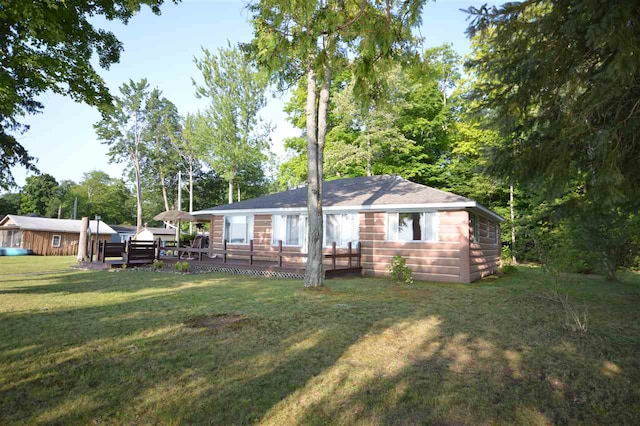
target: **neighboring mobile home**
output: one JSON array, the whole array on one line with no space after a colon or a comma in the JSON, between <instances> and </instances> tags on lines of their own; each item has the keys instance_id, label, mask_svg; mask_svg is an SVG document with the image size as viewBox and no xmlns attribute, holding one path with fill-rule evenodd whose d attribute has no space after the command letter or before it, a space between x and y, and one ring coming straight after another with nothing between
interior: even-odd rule
<instances>
[{"instance_id":1,"label":"neighboring mobile home","mask_svg":"<svg viewBox=\"0 0 640 426\"><path fill-rule=\"evenodd\" d=\"M35 255L73 255L77 253L82 220L60 219L13 215L6 215L0 222L0 248L17 248L30 249ZM96 241L96 232L100 232L99 240L109 241L116 232L104 222L99 223L90 220L91 242Z\"/></svg>"},{"instance_id":2,"label":"neighboring mobile home","mask_svg":"<svg viewBox=\"0 0 640 426\"><path fill-rule=\"evenodd\" d=\"M470 199L422 185L394 176L380 176L349 178L323 182L324 244L327 251L334 241L339 249L361 243L362 257L361 262L363 274L367 276L387 276L390 260L396 255L404 256L415 279L467 283L496 272L500 265L501 244L499 223L505 221L501 216ZM281 240L287 253L306 252L307 187L297 189L194 212L194 216L211 221L210 247L220 249L226 239L229 249L243 249L252 239L255 252L273 252ZM305 258L292 257L291 262Z\"/></svg>"}]
</instances>

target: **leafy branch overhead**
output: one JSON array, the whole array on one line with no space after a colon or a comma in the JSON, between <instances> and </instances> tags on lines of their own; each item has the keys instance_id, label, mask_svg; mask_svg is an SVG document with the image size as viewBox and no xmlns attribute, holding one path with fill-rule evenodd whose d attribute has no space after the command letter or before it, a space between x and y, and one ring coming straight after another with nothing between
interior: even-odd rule
<instances>
[{"instance_id":1,"label":"leafy branch overhead","mask_svg":"<svg viewBox=\"0 0 640 426\"><path fill-rule=\"evenodd\" d=\"M6 188L15 184L9 167L20 165L36 172L35 160L17 140L17 136L29 129L21 121L22 117L42 111L44 106L37 98L47 91L68 96L78 102L84 102L103 111L111 104L112 98L107 87L91 62L93 55L97 56L99 65L106 69L119 61L123 46L113 33L94 26L92 17L101 16L111 21L116 20L126 23L145 5L149 6L153 13L160 14L160 7L165 0L102 0L98 2L89 2L81 0L67 0L63 2L37 1L15 1L3 2L0 12L0 152L0 188Z\"/></svg>"}]
</instances>

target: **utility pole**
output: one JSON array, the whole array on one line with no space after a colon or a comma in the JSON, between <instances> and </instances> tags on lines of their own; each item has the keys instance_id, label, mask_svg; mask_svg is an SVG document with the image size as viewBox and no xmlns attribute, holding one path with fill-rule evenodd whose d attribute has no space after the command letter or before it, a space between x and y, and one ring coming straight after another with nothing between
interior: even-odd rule
<instances>
[{"instance_id":1,"label":"utility pole","mask_svg":"<svg viewBox=\"0 0 640 426\"><path fill-rule=\"evenodd\" d=\"M77 214L78 199L76 196L74 200L73 214L72 218L75 220L76 220Z\"/></svg>"}]
</instances>

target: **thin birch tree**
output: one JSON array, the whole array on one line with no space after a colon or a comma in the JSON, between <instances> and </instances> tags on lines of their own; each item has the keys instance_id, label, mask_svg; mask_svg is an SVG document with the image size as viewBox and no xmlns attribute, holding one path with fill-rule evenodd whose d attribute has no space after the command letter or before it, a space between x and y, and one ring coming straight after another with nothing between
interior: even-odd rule
<instances>
[{"instance_id":1,"label":"thin birch tree","mask_svg":"<svg viewBox=\"0 0 640 426\"><path fill-rule=\"evenodd\" d=\"M138 232L143 227L143 199L141 183L141 167L142 159L146 152L143 134L147 124L146 104L149 98L149 86L146 78L136 82L131 80L120 87L120 96L115 96L113 106L108 113L104 114L102 120L94 125L98 138L105 144L109 146L109 152L110 162L125 163L132 167L133 171L137 206L136 225Z\"/></svg>"}]
</instances>

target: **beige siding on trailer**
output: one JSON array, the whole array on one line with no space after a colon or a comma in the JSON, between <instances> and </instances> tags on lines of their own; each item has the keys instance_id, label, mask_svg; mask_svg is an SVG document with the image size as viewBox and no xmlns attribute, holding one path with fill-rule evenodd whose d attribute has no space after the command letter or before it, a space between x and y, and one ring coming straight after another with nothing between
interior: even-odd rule
<instances>
[{"instance_id":1,"label":"beige siding on trailer","mask_svg":"<svg viewBox=\"0 0 640 426\"><path fill-rule=\"evenodd\" d=\"M474 241L474 237L470 239L469 248L470 281L474 281L497 272L500 267L501 261L501 246L500 227L497 221L481 215L475 215L478 219L479 229L479 241ZM474 236L472 222L470 221L469 234Z\"/></svg>"}]
</instances>

